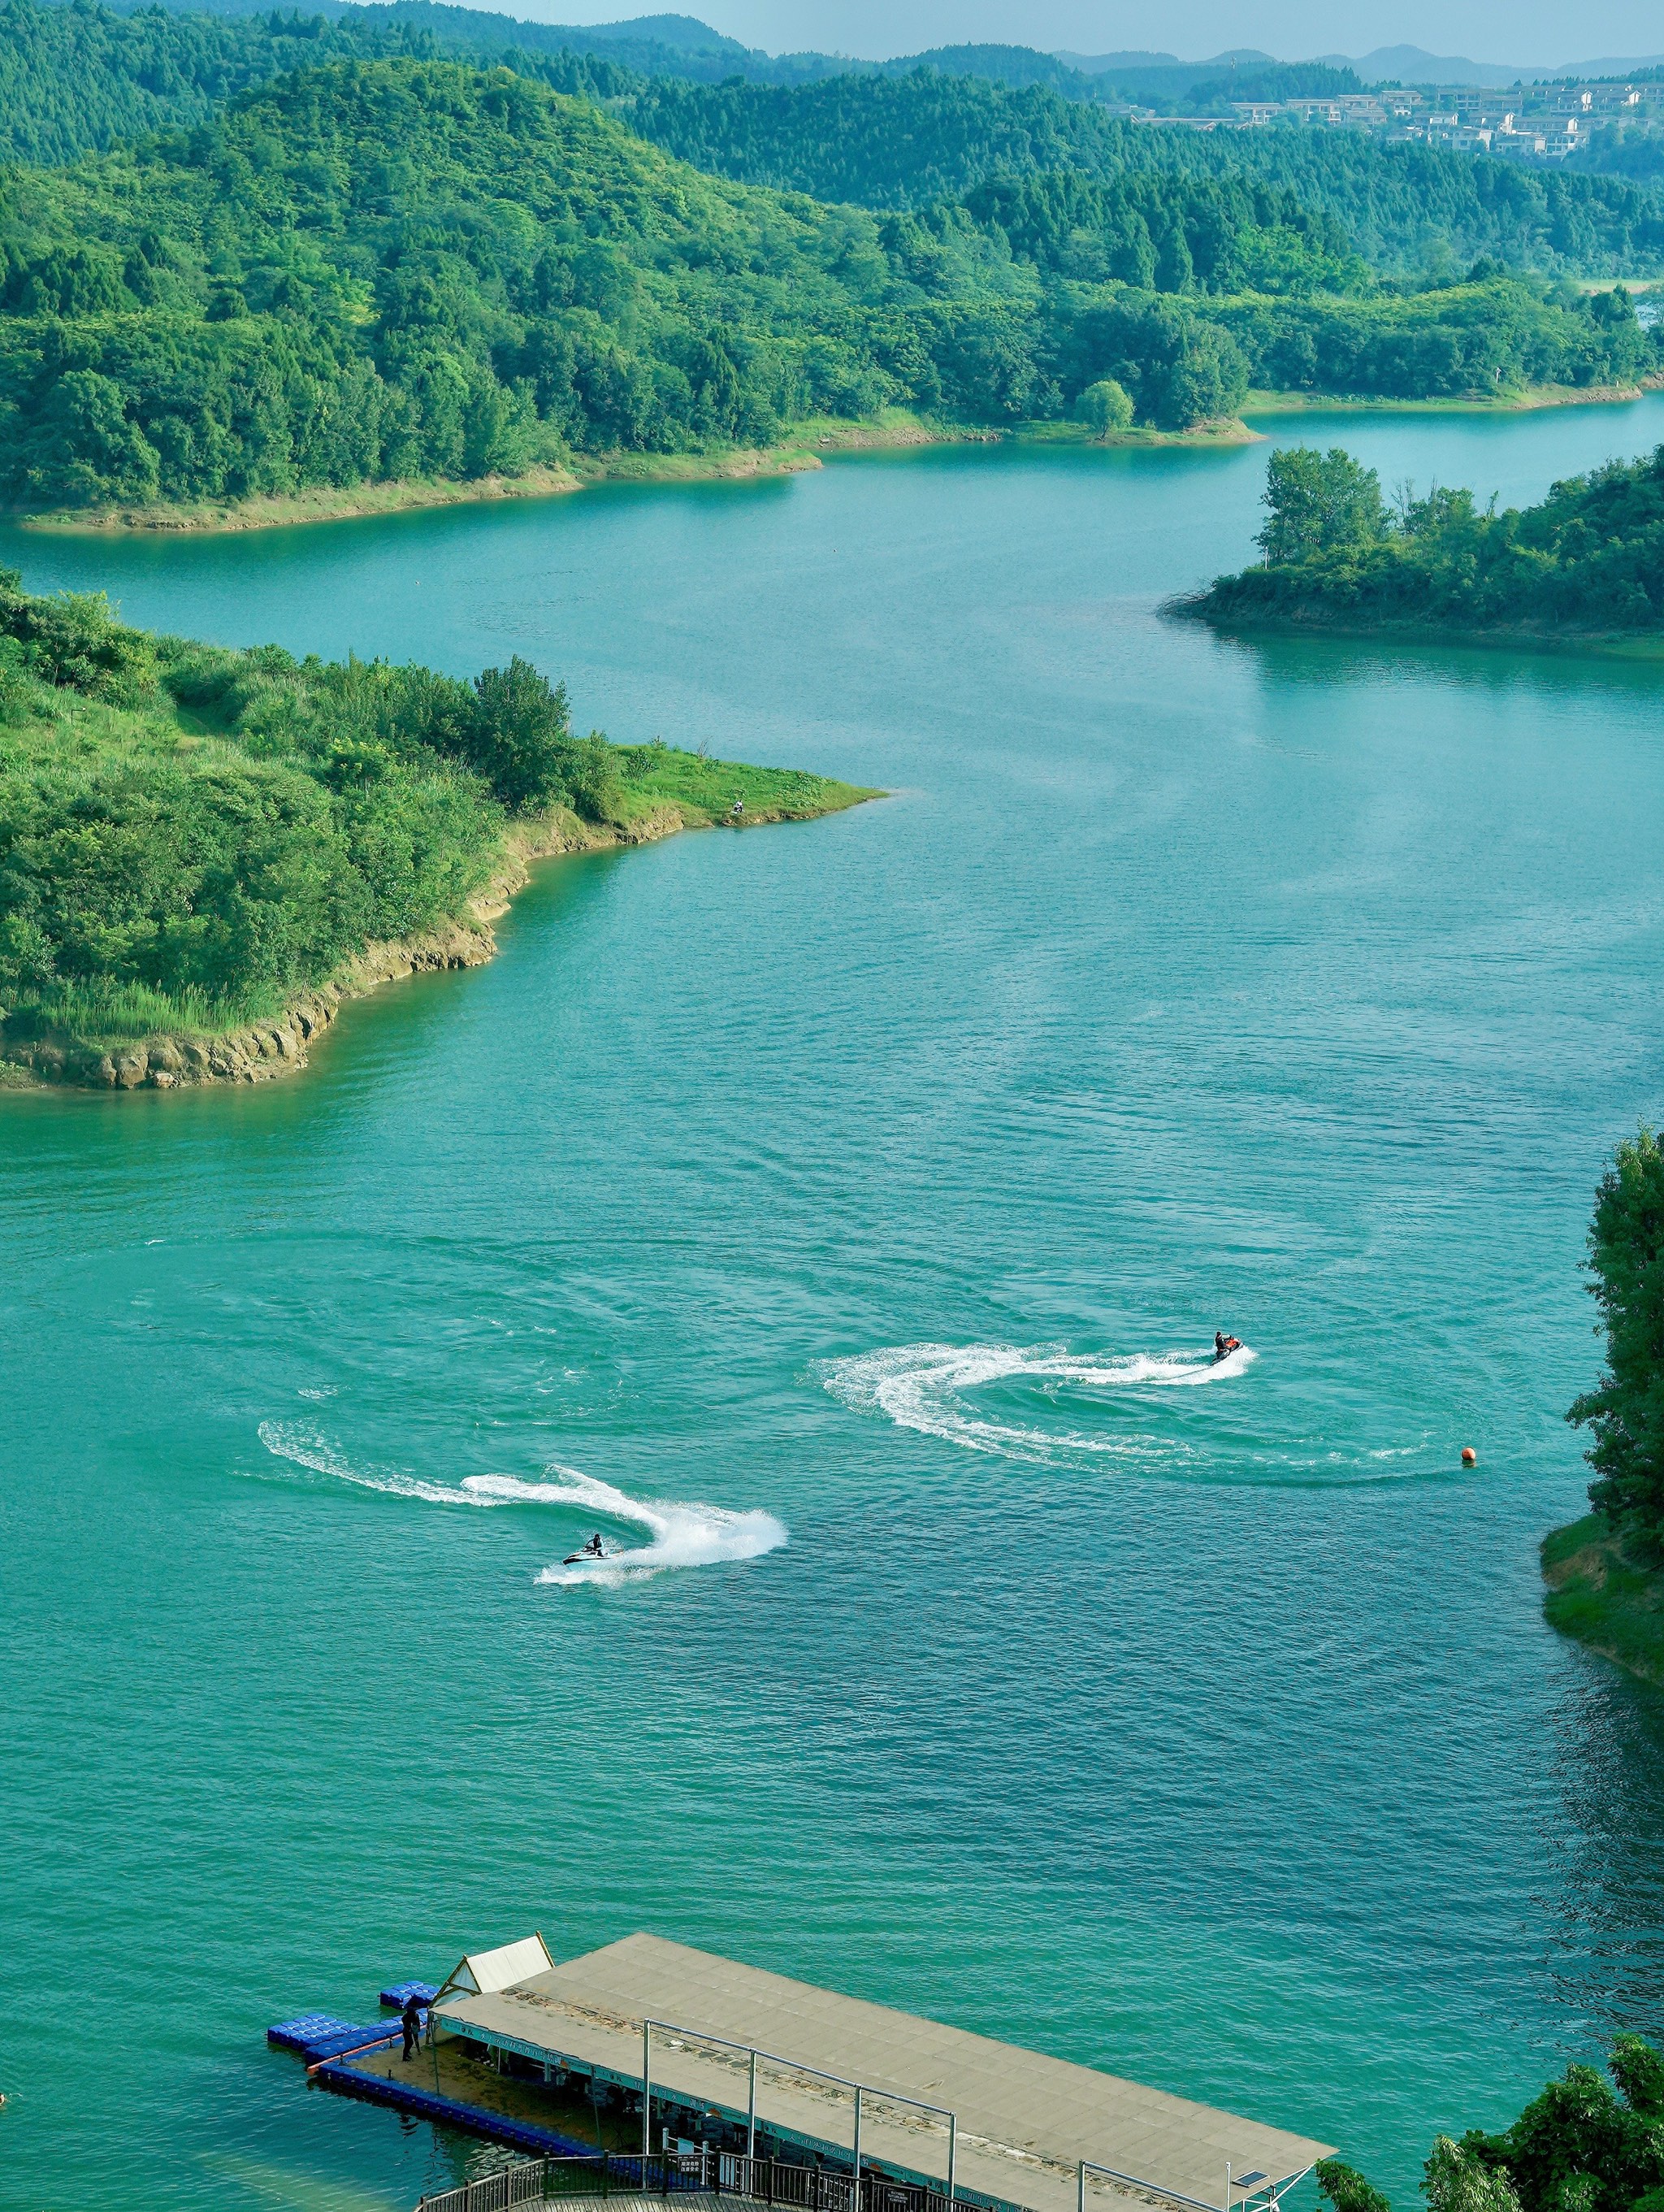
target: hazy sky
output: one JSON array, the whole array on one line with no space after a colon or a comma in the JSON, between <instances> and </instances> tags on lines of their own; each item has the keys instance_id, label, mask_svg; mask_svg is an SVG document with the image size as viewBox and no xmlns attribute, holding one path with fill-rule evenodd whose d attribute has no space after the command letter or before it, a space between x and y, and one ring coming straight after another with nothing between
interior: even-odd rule
<instances>
[{"instance_id":1,"label":"hazy sky","mask_svg":"<svg viewBox=\"0 0 1664 2212\"><path fill-rule=\"evenodd\" d=\"M1406 41L1436 52L1528 64L1664 52L1664 14L1653 0L1585 0L1576 8L1530 0L1503 7L1483 0L1181 0L1181 4L1140 4L1139 0L483 0L507 12L556 21L609 21L672 5L750 45L778 52L811 47L881 58L945 43L988 40L1092 53L1132 48L1162 49L1191 59L1241 45L1293 58L1321 52L1365 52L1377 46Z\"/></svg>"}]
</instances>

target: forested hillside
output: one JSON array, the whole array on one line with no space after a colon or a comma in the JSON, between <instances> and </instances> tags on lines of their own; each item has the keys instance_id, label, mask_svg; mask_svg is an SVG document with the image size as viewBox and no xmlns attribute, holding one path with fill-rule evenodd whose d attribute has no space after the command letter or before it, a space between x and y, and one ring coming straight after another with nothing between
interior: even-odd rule
<instances>
[{"instance_id":1,"label":"forested hillside","mask_svg":"<svg viewBox=\"0 0 1664 2212\"><path fill-rule=\"evenodd\" d=\"M748 191L674 164L591 105L562 98L507 71L474 73L446 63L342 64L283 82L195 133L176 133L61 171L16 171L0 181L0 390L8 491L25 501L216 496L377 477L515 471L566 449L767 441L786 418L818 410L854 416L932 382L920 321L904 311L871 216ZM1002 267L975 238L943 264L944 289L989 301L1035 294L1035 279Z\"/></svg>"},{"instance_id":2,"label":"forested hillside","mask_svg":"<svg viewBox=\"0 0 1664 2212\"><path fill-rule=\"evenodd\" d=\"M125 14L86 0L70 5L40 4L40 0L7 0L0 8L0 159L57 164L169 125L204 122L238 94L302 67L343 58L432 58L453 52L482 62L501 58L559 90L607 100L635 90L644 80L612 60L572 52L538 37L544 27L424 0L340 9L333 18L310 10L251 15L173 14L155 6Z\"/></svg>"},{"instance_id":3,"label":"forested hillside","mask_svg":"<svg viewBox=\"0 0 1664 2212\"><path fill-rule=\"evenodd\" d=\"M1496 392L1523 374L1587 384L1644 374L1659 356L1622 294L1558 300L1498 276L1411 298L1380 295L1333 224L1309 222L1290 197L1229 179L1149 175L1101 181L1055 172L984 186L964 204L889 216L719 180L670 159L591 102L562 97L511 71L392 60L338 64L282 80L192 131L175 131L61 170L16 169L0 177L0 493L18 507L219 500L381 480L513 475L573 453L767 445L806 417L865 418L893 404L977 425L1060 416L1106 381L1123 386L1138 421L1172 430L1235 412L1254 377L1321 389Z\"/></svg>"},{"instance_id":4,"label":"forested hillside","mask_svg":"<svg viewBox=\"0 0 1664 2212\"><path fill-rule=\"evenodd\" d=\"M197 119L209 105L313 58L446 58L508 64L562 89L619 93L647 76L714 87L727 80L786 86L862 74L880 81L925 70L1017 88L1041 84L1069 100L1096 100L1104 88L1054 57L1023 47L963 46L882 64L813 53L774 57L747 48L685 18L645 17L639 26L559 26L434 0L302 0L302 5L218 5L209 0L179 8L99 0L6 0L0 7L0 82L9 95L0 114L0 143L22 159L65 159L162 122Z\"/></svg>"},{"instance_id":5,"label":"forested hillside","mask_svg":"<svg viewBox=\"0 0 1664 2212\"><path fill-rule=\"evenodd\" d=\"M1205 183L1290 195L1312 222L1334 223L1356 251L1383 274L1466 266L1483 256L1522 270L1637 274L1664 267L1664 193L1621 178L1570 175L1338 131L1177 132L1138 125L1038 88L1019 92L924 70L896 80L850 76L801 88L655 81L626 95L621 108L639 132L697 166L722 174L878 207L920 209L940 198L959 198L993 178L1011 181L1063 169L1107 181L1137 173L1179 193Z\"/></svg>"},{"instance_id":6,"label":"forested hillside","mask_svg":"<svg viewBox=\"0 0 1664 2212\"><path fill-rule=\"evenodd\" d=\"M675 21L655 19L661 36L564 28L425 0L362 7L337 0L306 14L114 12L90 0L64 6L9 0L0 9L0 154L24 161L59 162L164 125L204 121L234 96L308 64L404 56L502 64L562 91L610 104L640 134L696 167L732 179L884 210L922 210L998 180L1005 185L1064 170L1107 184L1139 177L1146 204L1224 191L1297 208L1304 226L1345 244L1384 276L1456 276L1482 257L1515 269L1585 275L1639 274L1664 267L1664 187L1624 178L1569 174L1333 131L1193 134L1133 126L1073 94L1094 82L1024 49L942 49L926 67L868 69L814 57L779 57L768 68L787 79L799 67L814 82L742 82L768 60L690 25L683 46L670 42ZM1015 90L982 73L1042 79ZM731 81L692 82L688 70Z\"/></svg>"}]
</instances>

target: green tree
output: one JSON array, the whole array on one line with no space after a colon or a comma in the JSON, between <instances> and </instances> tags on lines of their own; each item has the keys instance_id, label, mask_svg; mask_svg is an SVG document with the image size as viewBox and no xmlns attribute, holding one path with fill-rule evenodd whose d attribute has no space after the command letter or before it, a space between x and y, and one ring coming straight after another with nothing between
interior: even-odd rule
<instances>
[{"instance_id":1,"label":"green tree","mask_svg":"<svg viewBox=\"0 0 1664 2212\"><path fill-rule=\"evenodd\" d=\"M1339 447L1324 453L1303 447L1274 452L1269 463L1264 501L1269 514L1257 540L1272 567L1290 565L1344 551L1361 550L1381 538L1387 520L1377 475Z\"/></svg>"},{"instance_id":2,"label":"green tree","mask_svg":"<svg viewBox=\"0 0 1664 2212\"><path fill-rule=\"evenodd\" d=\"M1591 1429L1594 1439L1586 1455L1597 1477L1588 1491L1592 1504L1612 1521L1630 1523L1655 1539L1664 1538L1664 1150L1655 1133L1643 1126L1634 1139L1620 1143L1598 1189L1588 1237L1589 1291L1600 1310L1606 1342L1606 1370L1593 1390L1581 1395L1568 1411L1569 1421ZM1656 2109L1660 2085L1648 2073L1646 2093ZM1638 2084L1643 2077L1633 2056L1625 2060Z\"/></svg>"},{"instance_id":3,"label":"green tree","mask_svg":"<svg viewBox=\"0 0 1664 2212\"><path fill-rule=\"evenodd\" d=\"M1437 2136L1424 2166L1424 2197L1429 2212L1521 2212L1519 2202L1506 2173L1485 2164L1473 2150L1466 2149L1446 2136Z\"/></svg>"},{"instance_id":4,"label":"green tree","mask_svg":"<svg viewBox=\"0 0 1664 2212\"><path fill-rule=\"evenodd\" d=\"M155 690L157 665L153 638L117 622L106 593L62 593L39 599L25 594L18 571L0 569L0 634L16 642L20 665L37 672L50 684L129 704L138 703Z\"/></svg>"},{"instance_id":5,"label":"green tree","mask_svg":"<svg viewBox=\"0 0 1664 2212\"><path fill-rule=\"evenodd\" d=\"M515 654L506 669L486 669L474 680L478 712L470 750L471 763L485 776L495 794L513 812L528 812L547 805L567 788L573 760L568 703L564 684L553 686L531 663Z\"/></svg>"},{"instance_id":6,"label":"green tree","mask_svg":"<svg viewBox=\"0 0 1664 2212\"><path fill-rule=\"evenodd\" d=\"M1353 2167L1335 2157L1318 2161L1315 2170L1320 2191L1336 2212L1392 2212L1388 2198Z\"/></svg>"},{"instance_id":7,"label":"green tree","mask_svg":"<svg viewBox=\"0 0 1664 2212\"><path fill-rule=\"evenodd\" d=\"M1664 625L1664 448L1634 462L1617 462L1552 486L1546 498L1527 509L1480 509L1470 490L1435 486L1421 497L1406 491L1391 514L1382 512L1374 477L1343 454L1296 451L1272 458L1267 497L1274 510L1259 541L1271 557L1180 604L1189 613L1219 622L1343 617L1348 627L1408 619L1472 632L1505 627L1597 635L1658 629Z\"/></svg>"},{"instance_id":8,"label":"green tree","mask_svg":"<svg viewBox=\"0 0 1664 2212\"><path fill-rule=\"evenodd\" d=\"M1191 323L1184 331L1166 379L1163 394L1156 409L1156 419L1168 428L1184 428L1233 416L1245 400L1248 387L1248 365L1241 348L1229 331L1205 323Z\"/></svg>"},{"instance_id":9,"label":"green tree","mask_svg":"<svg viewBox=\"0 0 1664 2212\"><path fill-rule=\"evenodd\" d=\"M1103 378L1084 389L1076 404L1076 417L1093 429L1101 438L1131 426L1134 412L1133 399L1122 386L1114 378Z\"/></svg>"},{"instance_id":10,"label":"green tree","mask_svg":"<svg viewBox=\"0 0 1664 2212\"><path fill-rule=\"evenodd\" d=\"M1636 2033L1620 2035L1616 2039L1609 2068L1627 2105L1634 2112L1656 2118L1664 2116L1664 2056Z\"/></svg>"},{"instance_id":11,"label":"green tree","mask_svg":"<svg viewBox=\"0 0 1664 2212\"><path fill-rule=\"evenodd\" d=\"M1618 2037L1608 2065L1619 2094L1591 2067L1573 2063L1561 2080L1547 2083L1501 2135L1470 2130L1458 2141L1438 2136L1425 2162L1424 2193L1428 2212L1643 2212L1664 2209L1664 2057L1638 2036ZM1330 2158L1315 2168L1320 2190L1336 2212L1391 2212L1386 2200L1357 2170Z\"/></svg>"}]
</instances>

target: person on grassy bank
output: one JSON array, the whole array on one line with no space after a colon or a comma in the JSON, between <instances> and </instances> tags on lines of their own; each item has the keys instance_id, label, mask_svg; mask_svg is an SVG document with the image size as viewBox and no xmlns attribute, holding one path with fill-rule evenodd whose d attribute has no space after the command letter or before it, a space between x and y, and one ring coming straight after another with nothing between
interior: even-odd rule
<instances>
[{"instance_id":1,"label":"person on grassy bank","mask_svg":"<svg viewBox=\"0 0 1664 2212\"><path fill-rule=\"evenodd\" d=\"M1408 486L1394 503L1384 498L1377 475L1343 449L1298 447L1273 453L1268 468L1260 562L1173 605L1173 611L1225 629L1303 626L1367 629L1410 624L1461 632L1633 635L1664 628L1664 447L1637 462L1618 461L1553 485L1545 501L1524 509L1480 507L1473 491L1434 486L1420 497Z\"/></svg>"}]
</instances>

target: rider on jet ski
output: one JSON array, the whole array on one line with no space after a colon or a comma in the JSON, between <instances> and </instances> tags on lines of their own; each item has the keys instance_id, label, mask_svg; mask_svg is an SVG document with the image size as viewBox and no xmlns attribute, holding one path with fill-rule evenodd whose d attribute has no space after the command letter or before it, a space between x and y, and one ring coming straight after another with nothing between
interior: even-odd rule
<instances>
[{"instance_id":1,"label":"rider on jet ski","mask_svg":"<svg viewBox=\"0 0 1664 2212\"><path fill-rule=\"evenodd\" d=\"M599 1532L595 1532L580 1548L583 1555L597 1558L604 1557L603 1538Z\"/></svg>"},{"instance_id":2,"label":"rider on jet ski","mask_svg":"<svg viewBox=\"0 0 1664 2212\"><path fill-rule=\"evenodd\" d=\"M1241 1348L1241 1340L1233 1336L1227 1336L1223 1331L1216 1331L1214 1344L1214 1363L1218 1364L1225 1359L1236 1350Z\"/></svg>"}]
</instances>

